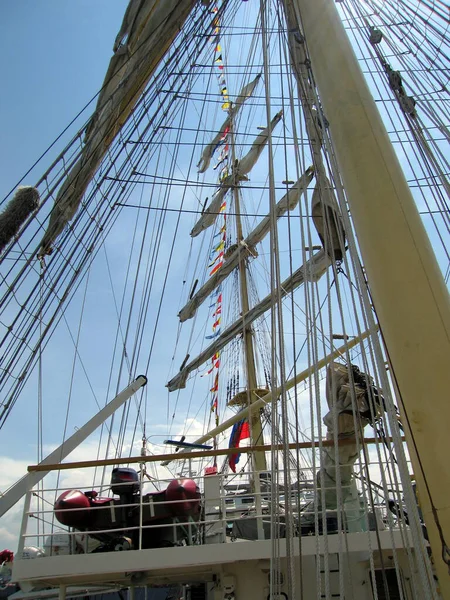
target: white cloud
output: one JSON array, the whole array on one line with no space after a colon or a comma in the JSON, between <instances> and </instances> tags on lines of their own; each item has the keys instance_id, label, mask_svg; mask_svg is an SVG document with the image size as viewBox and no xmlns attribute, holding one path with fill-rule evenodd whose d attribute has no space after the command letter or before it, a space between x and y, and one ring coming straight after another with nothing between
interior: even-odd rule
<instances>
[{"instance_id":1,"label":"white cloud","mask_svg":"<svg viewBox=\"0 0 450 600\"><path fill-rule=\"evenodd\" d=\"M0 550L8 548L15 552L17 548L18 543L23 511L23 501L21 501L0 519ZM2 464L2 469L0 473L0 488L2 495L18 480L26 474L28 463L22 460L18 460L8 457L0 456L0 464Z\"/></svg>"},{"instance_id":2,"label":"white cloud","mask_svg":"<svg viewBox=\"0 0 450 600\"><path fill-rule=\"evenodd\" d=\"M99 489L102 481L103 467L93 468L79 468L50 473L42 480L42 487L44 491L40 494L45 501L38 510L37 499L33 498L31 506L31 511L45 510L50 512L40 516L46 521L45 530L49 534L53 523L52 506L56 497L65 489ZM23 510L23 499L6 513L0 521L0 542L3 547L16 551L18 546ZM0 489L3 493L26 474L28 465L36 463L34 454L29 461L18 460L0 455L0 461L3 466L0 476ZM99 450L99 440L93 437L82 444L69 455L65 462L91 461L105 456L106 448L106 443L102 443ZM160 489L164 489L165 485L163 481L175 477L172 472L158 462L147 463L147 472L151 477L162 481L155 485ZM194 419L188 419L184 428L180 425L174 437L178 439L183 433L183 429L189 430L189 439L193 439L202 433L202 424ZM122 456L130 455L135 457L140 455L142 444L141 440L137 440L131 445L132 431L125 436L125 442L122 448ZM109 485L112 465L105 468L103 487L101 491L101 495L109 495ZM163 453L163 446L148 442L147 451L149 455ZM37 519L30 518L27 533L35 533L37 529ZM156 486L147 480L144 489L145 493L155 490ZM46 445L43 452L46 456L55 449L55 445ZM34 538L30 538L26 545L43 545ZM109 459L114 456L114 449L109 453ZM61 526L55 521L54 526L58 530ZM139 471L139 465L135 464L134 468ZM58 491L53 491L56 486ZM161 430L166 426L160 426ZM174 462L171 467L175 468Z\"/></svg>"},{"instance_id":3,"label":"white cloud","mask_svg":"<svg viewBox=\"0 0 450 600\"><path fill-rule=\"evenodd\" d=\"M2 549L11 549L15 552L17 545L18 536L18 532L13 531L9 528L4 527L0 527L0 538L2 541Z\"/></svg>"},{"instance_id":4,"label":"white cloud","mask_svg":"<svg viewBox=\"0 0 450 600\"><path fill-rule=\"evenodd\" d=\"M2 467L0 474L0 491L3 493L20 478L26 473L29 462L18 460L4 456L0 456L0 463Z\"/></svg>"}]
</instances>

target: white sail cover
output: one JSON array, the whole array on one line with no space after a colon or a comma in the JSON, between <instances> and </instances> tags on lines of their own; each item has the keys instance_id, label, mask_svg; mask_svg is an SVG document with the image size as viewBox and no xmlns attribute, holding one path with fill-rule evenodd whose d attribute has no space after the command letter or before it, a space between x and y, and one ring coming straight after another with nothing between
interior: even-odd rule
<instances>
[{"instance_id":1,"label":"white sail cover","mask_svg":"<svg viewBox=\"0 0 450 600\"><path fill-rule=\"evenodd\" d=\"M340 500L343 504L352 494L352 487L354 476L354 465L358 457L360 444L364 434L364 428L378 416L379 393L373 384L373 379L368 375L359 371L358 367L334 362L327 367L326 388L326 396L329 412L324 416L323 421L327 428L327 440L346 440L346 443L337 447L337 453L335 445L323 446L321 450L321 467L317 475L317 490L314 502L320 509L335 510L338 506L337 488L339 472L339 480ZM309 519L314 520L314 505L308 507ZM325 507L322 500L322 489L324 493Z\"/></svg>"},{"instance_id":2,"label":"white sail cover","mask_svg":"<svg viewBox=\"0 0 450 600\"><path fill-rule=\"evenodd\" d=\"M275 217L277 219L284 215L287 211L292 211L297 205L302 195L305 191L312 180L314 173L314 169L311 165L305 172L282 198L277 204L275 208ZM249 235L244 242L250 247L254 246L259 242L269 233L270 229L271 218L268 214Z\"/></svg>"},{"instance_id":3,"label":"white sail cover","mask_svg":"<svg viewBox=\"0 0 450 600\"><path fill-rule=\"evenodd\" d=\"M272 294L268 294L264 299L231 325L212 343L199 355L189 363L173 378L166 384L170 392L185 387L187 378L192 371L198 368L205 362L237 336L256 319L271 307L273 300ZM291 292L306 281L317 281L326 271L331 263L330 259L324 250L320 250L310 259L281 284L281 293L282 297Z\"/></svg>"},{"instance_id":4,"label":"white sail cover","mask_svg":"<svg viewBox=\"0 0 450 600\"><path fill-rule=\"evenodd\" d=\"M281 111L274 116L270 123L256 138L249 152L239 161L237 169L239 174L242 175L248 174L254 166L259 158L269 138L269 135L280 121L282 117L283 111Z\"/></svg>"},{"instance_id":5,"label":"white sail cover","mask_svg":"<svg viewBox=\"0 0 450 600\"><path fill-rule=\"evenodd\" d=\"M241 181L248 181L246 176L251 170L256 163L262 152L268 140L270 132L272 132L277 123L281 120L282 114L281 110L272 120L270 124L257 136L249 151L239 162L235 168L235 175L230 175L222 182L220 187L209 205L191 231L191 236L195 237L214 223L219 213L220 207L227 192L233 185L237 185Z\"/></svg>"},{"instance_id":6,"label":"white sail cover","mask_svg":"<svg viewBox=\"0 0 450 600\"><path fill-rule=\"evenodd\" d=\"M311 211L313 222L324 247L332 259L338 261L342 260L345 249L345 232L342 219L332 186L327 177L318 175L313 194L311 205Z\"/></svg>"},{"instance_id":7,"label":"white sail cover","mask_svg":"<svg viewBox=\"0 0 450 600\"><path fill-rule=\"evenodd\" d=\"M225 196L229 189L234 186L235 178L233 175L228 175L222 182L219 188L213 197L209 205L205 210L191 231L190 235L194 237L198 236L201 232L211 226L215 221L218 215Z\"/></svg>"},{"instance_id":8,"label":"white sail cover","mask_svg":"<svg viewBox=\"0 0 450 600\"><path fill-rule=\"evenodd\" d=\"M260 74L252 81L244 86L236 100L233 104L228 116L227 117L216 135L213 139L204 149L200 160L197 166L199 169L199 173L204 173L209 166L211 159L216 148L222 139L244 103L252 94L261 76Z\"/></svg>"},{"instance_id":9,"label":"white sail cover","mask_svg":"<svg viewBox=\"0 0 450 600\"><path fill-rule=\"evenodd\" d=\"M39 257L50 253L54 242L77 211L81 200L88 186L115 137L127 120L147 83L180 30L197 0L131 0L125 15L122 26L114 44L115 53L112 58L100 93L95 111L87 128L82 153L59 190L47 229L41 242ZM126 38L126 45L119 44Z\"/></svg>"},{"instance_id":10,"label":"white sail cover","mask_svg":"<svg viewBox=\"0 0 450 600\"><path fill-rule=\"evenodd\" d=\"M238 265L242 252L248 255L248 249L252 248L266 236L270 229L270 215L267 215L260 223L234 251L225 261L222 267L212 276L208 280L189 301L181 310L178 315L181 323L193 317L197 309L212 292ZM313 177L314 170L311 166L298 180L277 204L275 211L277 219L284 215L288 210L292 211L298 203L302 194L307 188Z\"/></svg>"}]
</instances>

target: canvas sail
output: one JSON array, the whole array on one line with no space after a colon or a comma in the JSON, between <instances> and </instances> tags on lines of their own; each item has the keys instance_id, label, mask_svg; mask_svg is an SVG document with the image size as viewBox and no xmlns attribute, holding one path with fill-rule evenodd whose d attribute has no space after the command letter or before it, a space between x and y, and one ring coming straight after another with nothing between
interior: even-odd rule
<instances>
[{"instance_id":1,"label":"canvas sail","mask_svg":"<svg viewBox=\"0 0 450 600\"><path fill-rule=\"evenodd\" d=\"M120 31L114 44L115 52L112 58L100 93L95 111L88 125L80 158L75 163L59 191L52 211L47 229L41 242L39 257L51 253L53 243L76 213L87 188L112 142L130 115L144 88L183 25L195 4L195 0L168 0L161 2L154 0L131 0ZM126 46L121 46L120 42L126 37Z\"/></svg>"},{"instance_id":2,"label":"canvas sail","mask_svg":"<svg viewBox=\"0 0 450 600\"><path fill-rule=\"evenodd\" d=\"M196 358L185 366L177 375L168 382L167 386L170 392L185 387L187 378L192 371L200 366L212 356L226 345L240 333L244 327L248 327L251 323L269 309L273 301L272 294L269 294L259 303L251 309L240 319L231 325L211 344ZM326 271L331 263L330 259L324 250L320 250L310 259L281 284L281 293L282 297L291 292L306 281L317 281Z\"/></svg>"},{"instance_id":3,"label":"canvas sail","mask_svg":"<svg viewBox=\"0 0 450 600\"><path fill-rule=\"evenodd\" d=\"M234 174L226 177L215 196L194 227L191 232L191 236L195 237L214 223L220 211L220 208L227 192L233 185L238 185L239 182L248 180L246 176L255 165L263 150L268 140L269 135L282 118L282 110L272 119L270 124L257 136L249 151L237 164L234 169ZM226 121L228 127L232 122L232 118L228 117ZM250 84L254 89L255 82Z\"/></svg>"},{"instance_id":4,"label":"canvas sail","mask_svg":"<svg viewBox=\"0 0 450 600\"><path fill-rule=\"evenodd\" d=\"M179 312L180 321L183 322L193 317L197 309L218 285L227 278L230 273L238 266L242 251L247 255L251 249L261 242L268 233L270 229L270 217L268 214L260 223L232 253L224 262L223 266L213 275L208 280ZM280 218L288 211L292 211L298 203L302 194L307 188L313 177L313 169L311 166L298 180L278 203L276 209L276 218Z\"/></svg>"},{"instance_id":5,"label":"canvas sail","mask_svg":"<svg viewBox=\"0 0 450 600\"><path fill-rule=\"evenodd\" d=\"M227 117L220 128L218 132L211 142L204 148L201 158L198 164L199 173L204 173L208 168L213 155L216 148L230 127L237 115L241 107L252 94L258 83L261 76L260 74L253 80L244 86L241 91L236 100L233 104Z\"/></svg>"},{"instance_id":6,"label":"canvas sail","mask_svg":"<svg viewBox=\"0 0 450 600\"><path fill-rule=\"evenodd\" d=\"M245 175L249 173L255 165L268 141L270 133L271 133L282 118L283 111L281 111L274 116L270 123L257 137L253 143L251 148L247 154L238 162L237 171L240 175Z\"/></svg>"},{"instance_id":7,"label":"canvas sail","mask_svg":"<svg viewBox=\"0 0 450 600\"><path fill-rule=\"evenodd\" d=\"M219 213L227 191L232 188L235 183L235 179L233 175L228 175L222 182L219 189L213 197L210 204L205 210L193 228L190 235L194 237L198 236L202 231L213 225Z\"/></svg>"}]
</instances>

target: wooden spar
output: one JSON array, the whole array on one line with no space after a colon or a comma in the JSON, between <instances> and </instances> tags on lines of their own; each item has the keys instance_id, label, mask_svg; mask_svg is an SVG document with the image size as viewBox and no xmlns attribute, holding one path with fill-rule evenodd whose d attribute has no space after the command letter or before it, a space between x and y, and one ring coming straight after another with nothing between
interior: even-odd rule
<instances>
[{"instance_id":1,"label":"wooden spar","mask_svg":"<svg viewBox=\"0 0 450 600\"><path fill-rule=\"evenodd\" d=\"M28 472L34 472L77 469L82 468L88 468L108 466L115 466L121 464L138 464L150 462L157 462L163 459L175 460L184 459L200 458L229 455L240 453L246 454L256 452L264 452L276 450L281 450L285 447L280 444L275 446L267 445L262 445L201 451L154 455L142 457L143 456L107 459L103 459L88 461L81 461L66 463L60 463L45 465L40 464L28 466ZM302 449L319 449L319 443L316 441L309 441L305 442L299 442L289 443L289 450ZM390 443L393 441L390 437L383 439L370 437L361 439L360 443L368 445L378 443ZM356 443L354 438L337 440L337 446L343 446ZM323 440L320 445L324 447L329 447L335 444L335 440Z\"/></svg>"},{"instance_id":2,"label":"wooden spar","mask_svg":"<svg viewBox=\"0 0 450 600\"><path fill-rule=\"evenodd\" d=\"M328 122L334 149L344 184L377 316L392 366L392 373L400 393L400 406L426 524L443 597L450 598L450 580L448 568L443 556L450 545L450 470L448 432L450 417L450 404L447 400L450 388L450 307L449 296L430 243L398 160L339 17L334 0L291 0L302 26L321 102Z\"/></svg>"},{"instance_id":3,"label":"wooden spar","mask_svg":"<svg viewBox=\"0 0 450 600\"><path fill-rule=\"evenodd\" d=\"M234 188L235 216L237 243L241 253L238 265L242 315L248 314L250 308L247 279L247 268L244 250L241 245L244 238L242 228L240 209L239 186L239 176L236 163L234 136L234 120L230 117L230 129L233 172L234 178ZM243 331L244 352L248 399L249 405L252 405L256 400L254 391L257 387L257 380L253 339L253 329L250 323ZM252 411L250 419L250 432L252 445L264 442L261 416L258 411ZM253 457L254 471L267 471L266 457L264 452L254 452ZM232 115L230 108L230 116Z\"/></svg>"},{"instance_id":4,"label":"wooden spar","mask_svg":"<svg viewBox=\"0 0 450 600\"><path fill-rule=\"evenodd\" d=\"M269 392L261 398L257 399L249 406L245 408L199 438L193 443L202 444L216 436L232 426L237 422L245 418L253 411L257 411L271 402L273 398L278 399L281 393L281 388L277 388ZM286 391L294 387L309 377L311 372L317 371L325 366L335 359L343 355L346 351L354 347L368 337L376 333L376 330L366 330L366 331L318 361L310 368L306 369L287 381L283 386ZM170 463L172 459L167 459L162 463L163 467Z\"/></svg>"}]
</instances>

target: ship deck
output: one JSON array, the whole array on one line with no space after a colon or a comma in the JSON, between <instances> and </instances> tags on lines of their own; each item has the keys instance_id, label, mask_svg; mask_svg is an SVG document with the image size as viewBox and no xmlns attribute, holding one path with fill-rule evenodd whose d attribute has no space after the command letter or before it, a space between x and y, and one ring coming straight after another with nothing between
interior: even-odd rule
<instances>
[{"instance_id":1,"label":"ship deck","mask_svg":"<svg viewBox=\"0 0 450 600\"><path fill-rule=\"evenodd\" d=\"M114 585L127 587L131 585L165 585L169 583L192 581L212 581L214 574L234 564L251 563L270 560L272 544L272 540L255 540L181 547L135 550L120 552L46 557L34 560L16 560L14 567L14 579L34 586L87 585ZM360 559L370 547L388 551L405 549L404 532L387 530L375 532L346 533L346 554L354 555L355 559ZM296 557L300 556L300 548L303 561L315 560L316 556L324 553L335 554L339 553L343 540L340 534L323 536L308 536L295 540L293 551ZM286 557L286 540L282 538L279 542L280 558ZM411 547L411 539L405 542Z\"/></svg>"}]
</instances>

